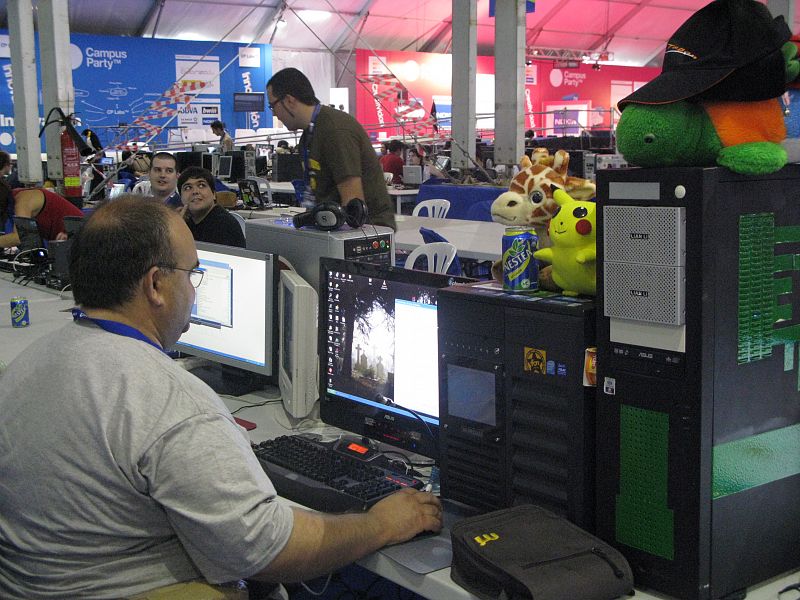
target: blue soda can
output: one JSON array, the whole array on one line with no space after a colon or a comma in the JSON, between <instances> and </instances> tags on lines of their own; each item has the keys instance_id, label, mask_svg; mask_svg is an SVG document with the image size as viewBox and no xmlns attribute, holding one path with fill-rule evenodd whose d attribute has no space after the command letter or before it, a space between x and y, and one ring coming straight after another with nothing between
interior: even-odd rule
<instances>
[{"instance_id":1,"label":"blue soda can","mask_svg":"<svg viewBox=\"0 0 800 600\"><path fill-rule=\"evenodd\" d=\"M538 245L538 236L531 230L519 227L507 227L502 238L503 274L503 289L512 292L519 292L534 291L538 289L538 267L537 262L532 256Z\"/></svg>"},{"instance_id":2,"label":"blue soda can","mask_svg":"<svg viewBox=\"0 0 800 600\"><path fill-rule=\"evenodd\" d=\"M30 319L28 301L25 297L15 297L10 300L12 328L13 327L17 328L26 327L30 324Z\"/></svg>"}]
</instances>

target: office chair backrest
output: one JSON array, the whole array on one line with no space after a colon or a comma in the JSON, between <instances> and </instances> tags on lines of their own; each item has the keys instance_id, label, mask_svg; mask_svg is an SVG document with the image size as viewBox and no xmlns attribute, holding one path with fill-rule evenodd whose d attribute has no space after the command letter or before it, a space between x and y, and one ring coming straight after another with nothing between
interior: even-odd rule
<instances>
[{"instance_id":1,"label":"office chair backrest","mask_svg":"<svg viewBox=\"0 0 800 600\"><path fill-rule=\"evenodd\" d=\"M451 204L449 200L443 199L428 199L418 202L413 210L412 215L415 216L419 216L420 211L425 208L428 216L434 218L445 218L449 210Z\"/></svg>"},{"instance_id":2,"label":"office chair backrest","mask_svg":"<svg viewBox=\"0 0 800 600\"><path fill-rule=\"evenodd\" d=\"M443 274L447 272L455 257L457 249L454 245L448 242L433 242L435 243L424 244L414 249L407 258L405 264L405 268L412 269L418 258L424 255L427 259L428 271Z\"/></svg>"},{"instance_id":3,"label":"office chair backrest","mask_svg":"<svg viewBox=\"0 0 800 600\"><path fill-rule=\"evenodd\" d=\"M230 214L238 221L243 233L246 237L246 222L243 216L235 212L231 211L229 211L229 215Z\"/></svg>"}]
</instances>

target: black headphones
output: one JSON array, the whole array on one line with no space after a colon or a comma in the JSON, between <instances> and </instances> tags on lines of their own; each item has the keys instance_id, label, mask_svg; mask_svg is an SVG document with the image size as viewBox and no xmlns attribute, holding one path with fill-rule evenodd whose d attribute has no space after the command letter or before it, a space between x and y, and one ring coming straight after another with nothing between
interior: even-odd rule
<instances>
[{"instance_id":1,"label":"black headphones","mask_svg":"<svg viewBox=\"0 0 800 600\"><path fill-rule=\"evenodd\" d=\"M352 228L360 228L366 223L368 216L367 207L363 200L354 197L343 209L338 203L331 201L320 202L310 209L293 217L293 224L295 228L311 225L322 231L331 231L340 229L345 223Z\"/></svg>"}]
</instances>

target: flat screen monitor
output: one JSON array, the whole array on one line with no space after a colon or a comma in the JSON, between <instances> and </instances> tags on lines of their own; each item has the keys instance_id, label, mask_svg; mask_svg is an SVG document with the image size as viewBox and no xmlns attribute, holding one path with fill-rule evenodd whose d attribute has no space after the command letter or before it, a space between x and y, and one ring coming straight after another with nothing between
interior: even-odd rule
<instances>
[{"instance_id":1,"label":"flat screen monitor","mask_svg":"<svg viewBox=\"0 0 800 600\"><path fill-rule=\"evenodd\" d=\"M439 391L437 319L437 290L466 279L439 274L324 257L320 262L319 322L320 398L320 416L324 422L348 431L432 458L438 458Z\"/></svg>"},{"instance_id":2,"label":"flat screen monitor","mask_svg":"<svg viewBox=\"0 0 800 600\"><path fill-rule=\"evenodd\" d=\"M217 168L217 177L220 179L230 179L231 177L233 162L233 157L228 155L219 155L219 160Z\"/></svg>"},{"instance_id":3,"label":"flat screen monitor","mask_svg":"<svg viewBox=\"0 0 800 600\"><path fill-rule=\"evenodd\" d=\"M192 308L190 327L175 346L176 350L262 375L274 380L277 345L277 256L273 254L201 242L196 242L200 267L204 272L202 283L197 289L195 302Z\"/></svg>"},{"instance_id":4,"label":"flat screen monitor","mask_svg":"<svg viewBox=\"0 0 800 600\"><path fill-rule=\"evenodd\" d=\"M422 181L422 167L419 165L403 165L403 184L408 185L421 185Z\"/></svg>"},{"instance_id":5,"label":"flat screen monitor","mask_svg":"<svg viewBox=\"0 0 800 600\"><path fill-rule=\"evenodd\" d=\"M66 215L64 218L64 230L68 237L71 238L80 231L84 223L84 216Z\"/></svg>"},{"instance_id":6,"label":"flat screen monitor","mask_svg":"<svg viewBox=\"0 0 800 600\"><path fill-rule=\"evenodd\" d=\"M33 218L14 216L13 221L15 227L20 241L18 248L19 253L25 252L44 247L44 243L39 231L36 220Z\"/></svg>"},{"instance_id":7,"label":"flat screen monitor","mask_svg":"<svg viewBox=\"0 0 800 600\"><path fill-rule=\"evenodd\" d=\"M449 170L450 164L450 157L445 155L441 155L436 158L435 163L436 168L440 171L445 172Z\"/></svg>"},{"instance_id":8,"label":"flat screen monitor","mask_svg":"<svg viewBox=\"0 0 800 600\"><path fill-rule=\"evenodd\" d=\"M294 271L282 270L280 274L279 295L280 332L279 343L278 380L284 407L289 414L296 418L302 418L310 413L319 397L317 341L318 297L316 290Z\"/></svg>"},{"instance_id":9,"label":"flat screen monitor","mask_svg":"<svg viewBox=\"0 0 800 600\"><path fill-rule=\"evenodd\" d=\"M234 112L263 112L265 109L265 94L262 92L234 92L233 97L233 108Z\"/></svg>"},{"instance_id":10,"label":"flat screen monitor","mask_svg":"<svg viewBox=\"0 0 800 600\"><path fill-rule=\"evenodd\" d=\"M176 152L174 155L176 159L177 169L179 173L191 166L203 167L203 152Z\"/></svg>"}]
</instances>

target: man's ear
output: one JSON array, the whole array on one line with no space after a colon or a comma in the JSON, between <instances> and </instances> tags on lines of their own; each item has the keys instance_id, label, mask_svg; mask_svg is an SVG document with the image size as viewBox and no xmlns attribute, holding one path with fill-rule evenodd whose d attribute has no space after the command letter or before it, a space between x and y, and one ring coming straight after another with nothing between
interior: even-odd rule
<instances>
[{"instance_id":1,"label":"man's ear","mask_svg":"<svg viewBox=\"0 0 800 600\"><path fill-rule=\"evenodd\" d=\"M166 283L165 279L167 272L159 267L153 265L143 277L141 282L142 290L148 302L155 306L163 306L165 301L164 291Z\"/></svg>"}]
</instances>

